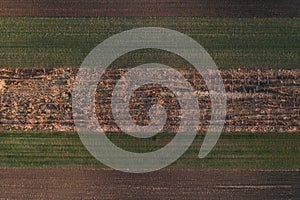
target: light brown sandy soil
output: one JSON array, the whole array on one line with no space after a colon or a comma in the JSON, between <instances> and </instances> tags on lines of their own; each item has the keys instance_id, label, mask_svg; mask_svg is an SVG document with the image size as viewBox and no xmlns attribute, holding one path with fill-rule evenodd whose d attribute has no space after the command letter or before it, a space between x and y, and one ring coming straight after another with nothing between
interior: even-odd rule
<instances>
[{"instance_id":1,"label":"light brown sandy soil","mask_svg":"<svg viewBox=\"0 0 300 200\"><path fill-rule=\"evenodd\" d=\"M225 87L227 95L227 114L224 132L290 132L297 133L300 129L300 70L267 70L229 69L220 71ZM74 132L73 116L78 113L72 114L71 96L72 88L77 69L49 69L45 71L41 69L0 69L0 131L61 131ZM159 103L167 109L168 119L163 132L177 132L179 119L180 107L175 97L170 90L154 87L143 87L132 95L130 106L131 117L138 122L146 124L149 120L148 111L150 105ZM127 70L125 69L108 69L101 79L96 97L97 102L96 112L100 123L105 132L121 132L115 122L111 110L111 95L116 84ZM198 97L201 126L197 127L200 132L206 132L209 124L211 107L209 94L203 79L197 71L190 69L181 69L179 70L194 87L195 93Z\"/></svg>"}]
</instances>

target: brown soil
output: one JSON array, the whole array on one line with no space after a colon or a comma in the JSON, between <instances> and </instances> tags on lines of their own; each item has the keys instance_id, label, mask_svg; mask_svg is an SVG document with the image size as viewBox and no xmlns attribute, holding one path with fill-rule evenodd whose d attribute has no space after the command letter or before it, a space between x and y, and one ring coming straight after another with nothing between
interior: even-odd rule
<instances>
[{"instance_id":1,"label":"brown soil","mask_svg":"<svg viewBox=\"0 0 300 200\"><path fill-rule=\"evenodd\" d=\"M112 170L63 169L0 169L0 199L182 199L286 199L299 199L300 184L299 184L300 172L282 171L214 171L169 169L145 174L131 174L119 172Z\"/></svg>"},{"instance_id":2,"label":"brown soil","mask_svg":"<svg viewBox=\"0 0 300 200\"><path fill-rule=\"evenodd\" d=\"M300 17L300 1L294 0L287 0L283 1L275 0L257 0L235 1L201 0L125 0L121 1L113 0L66 0L62 1L44 0L20 0L16 1L10 0L2 0L0 4L0 16L17 17L101 17L142 17L155 16L159 17L166 16L184 16L207 17Z\"/></svg>"},{"instance_id":3,"label":"brown soil","mask_svg":"<svg viewBox=\"0 0 300 200\"><path fill-rule=\"evenodd\" d=\"M227 114L224 132L300 132L300 121L299 117L300 105L299 97L300 91L300 70L268 70L231 69L220 71L223 79L227 95ZM74 131L73 115L83 116L83 112L72 114L72 87L77 69L50 69L46 70L40 69L1 69L0 74L0 131L65 131L70 132ZM143 125L149 123L148 109L154 104L158 103L166 108L168 116L163 132L178 132L180 107L175 97L171 91L153 87L143 88L137 91L132 96L132 100L130 104L130 113L134 121ZM114 120L111 110L111 95L116 84L125 73L126 69L108 69L101 79L96 97L96 112L101 126L105 132L121 132ZM199 128L199 132L206 132L209 124L211 107L209 95L204 81L195 69L181 69L179 70L194 87L199 103L201 124Z\"/></svg>"}]
</instances>

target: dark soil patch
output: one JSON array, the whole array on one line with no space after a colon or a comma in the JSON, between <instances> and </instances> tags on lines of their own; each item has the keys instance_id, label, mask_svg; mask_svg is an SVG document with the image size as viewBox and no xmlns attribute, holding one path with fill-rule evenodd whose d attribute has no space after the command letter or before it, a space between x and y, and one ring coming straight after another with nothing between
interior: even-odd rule
<instances>
[{"instance_id":1,"label":"dark soil patch","mask_svg":"<svg viewBox=\"0 0 300 200\"><path fill-rule=\"evenodd\" d=\"M145 174L131 174L119 172L112 170L65 169L0 169L0 199L299 199L299 184L300 172L294 171L213 171L172 169L159 171Z\"/></svg>"},{"instance_id":2,"label":"dark soil patch","mask_svg":"<svg viewBox=\"0 0 300 200\"><path fill-rule=\"evenodd\" d=\"M145 17L154 16L158 17L169 16L183 16L206 17L300 17L300 1L294 0L288 0L282 1L272 0L260 1L262 0L232 1L204 0L173 0L169 1L163 0L126 0L122 1L110 0L87 0L66 0L62 1L42 0L38 1L26 0L20 0L16 1L8 0L2 0L0 4L0 16L19 17L103 17Z\"/></svg>"}]
</instances>

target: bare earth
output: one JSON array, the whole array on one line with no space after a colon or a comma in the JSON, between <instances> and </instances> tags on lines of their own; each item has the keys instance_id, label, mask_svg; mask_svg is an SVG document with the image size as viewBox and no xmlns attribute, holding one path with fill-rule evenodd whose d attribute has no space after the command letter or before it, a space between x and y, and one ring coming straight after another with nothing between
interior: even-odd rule
<instances>
[{"instance_id":1,"label":"bare earth","mask_svg":"<svg viewBox=\"0 0 300 200\"><path fill-rule=\"evenodd\" d=\"M88 169L0 169L0 199L300 199L300 171L227 171L213 170L167 169L145 174L132 174L109 170L100 169L96 170Z\"/></svg>"},{"instance_id":2,"label":"bare earth","mask_svg":"<svg viewBox=\"0 0 300 200\"><path fill-rule=\"evenodd\" d=\"M155 16L159 17L166 16L183 16L206 17L300 17L300 0L286 0L282 1L276 0L255 0L233 1L209 0L65 0L61 1L45 0L1 0L0 5L0 16L11 17L97 17L144 17Z\"/></svg>"}]
</instances>

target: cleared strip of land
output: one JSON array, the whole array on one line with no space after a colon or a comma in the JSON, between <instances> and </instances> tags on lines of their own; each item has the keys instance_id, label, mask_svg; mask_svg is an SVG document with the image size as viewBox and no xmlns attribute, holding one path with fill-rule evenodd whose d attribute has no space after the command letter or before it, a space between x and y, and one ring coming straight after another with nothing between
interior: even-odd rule
<instances>
[{"instance_id":1,"label":"cleared strip of land","mask_svg":"<svg viewBox=\"0 0 300 200\"><path fill-rule=\"evenodd\" d=\"M0 198L19 199L121 199L193 199L275 199L299 199L300 195L300 187L299 183L300 171L263 171L209 170L183 170L177 169L161 170L156 172L144 174L128 174L111 170L66 169L0 169Z\"/></svg>"},{"instance_id":2,"label":"cleared strip of land","mask_svg":"<svg viewBox=\"0 0 300 200\"><path fill-rule=\"evenodd\" d=\"M222 69L220 73L222 77L227 95L227 112L224 132L254 132L298 133L300 129L300 69L282 70ZM0 69L0 131L26 131L45 132L49 131L74 132L76 128L72 117L75 115L84 117L84 113L74 113L72 107L72 90L77 70L64 68L43 70L44 69L13 69ZM158 103L166 109L168 116L163 132L177 132L179 125L181 108L176 98L171 91L157 86L145 86L130 94L133 100L129 105L132 119L144 124L149 123L148 108ZM125 68L117 69L107 69L99 81L98 89L95 95L96 103L96 112L101 126L105 132L121 132L114 119L111 108L111 95L116 84L129 69ZM198 132L206 132L210 122L211 114L211 103L208 90L202 77L194 68L177 69L193 86L194 92L198 98L199 112ZM135 63L142 63L146 57L135 59ZM175 86L180 89L180 85Z\"/></svg>"},{"instance_id":3,"label":"cleared strip of land","mask_svg":"<svg viewBox=\"0 0 300 200\"><path fill-rule=\"evenodd\" d=\"M170 16L183 16L206 17L295 17L299 16L300 3L296 0L289 0L279 1L267 0L261 1L257 0L249 1L231 1L209 0L121 0L88 0L66 0L62 1L42 0L37 1L25 0L11 1L13 0L2 0L0 6L0 16L19 17L147 17L151 16L155 17Z\"/></svg>"}]
</instances>

